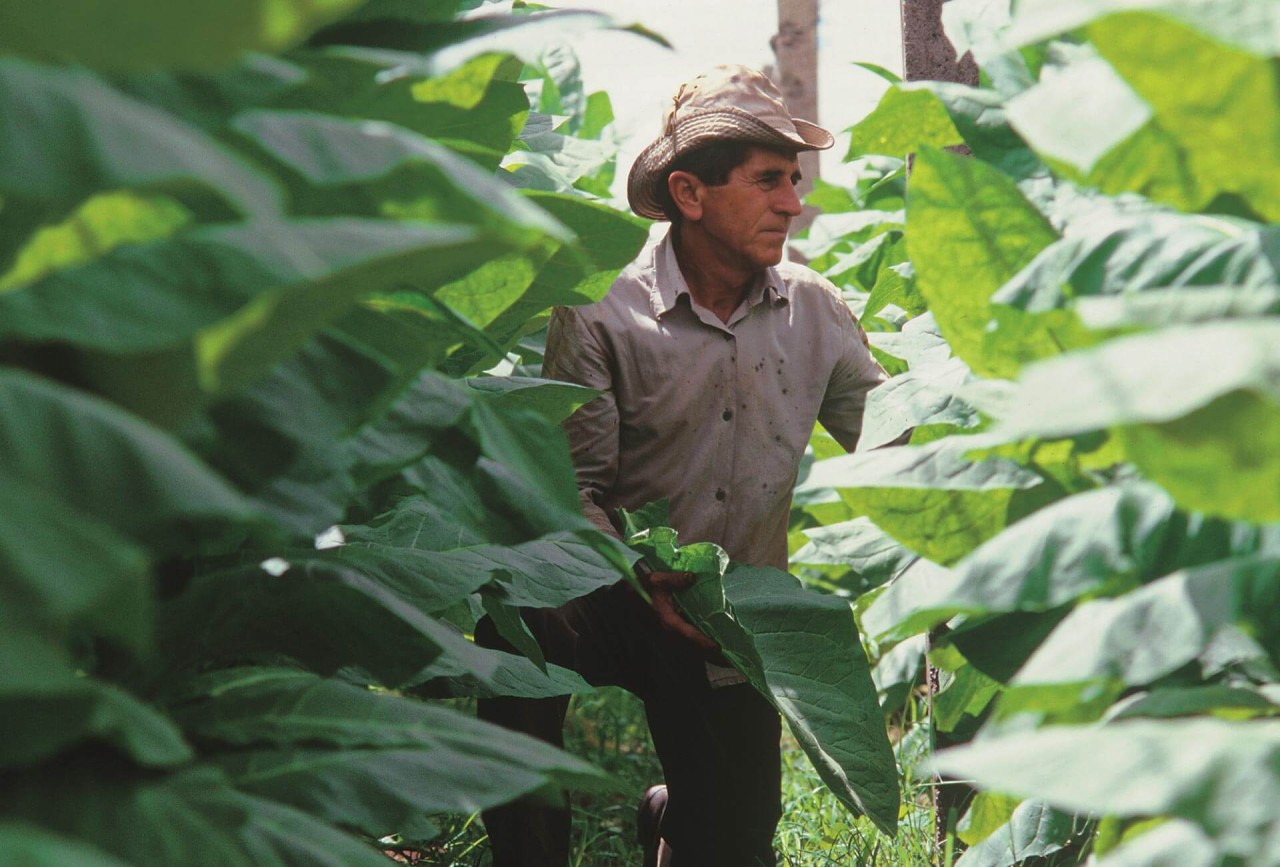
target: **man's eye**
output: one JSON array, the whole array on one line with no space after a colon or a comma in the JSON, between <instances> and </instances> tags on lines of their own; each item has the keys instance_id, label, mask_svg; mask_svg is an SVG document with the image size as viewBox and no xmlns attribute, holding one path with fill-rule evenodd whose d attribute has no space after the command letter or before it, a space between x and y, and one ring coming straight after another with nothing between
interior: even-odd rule
<instances>
[{"instance_id":1,"label":"man's eye","mask_svg":"<svg viewBox=\"0 0 1280 867\"><path fill-rule=\"evenodd\" d=\"M779 178L775 176L771 176L767 177L761 178L756 181L757 186L766 191L771 191L777 188L780 182Z\"/></svg>"}]
</instances>

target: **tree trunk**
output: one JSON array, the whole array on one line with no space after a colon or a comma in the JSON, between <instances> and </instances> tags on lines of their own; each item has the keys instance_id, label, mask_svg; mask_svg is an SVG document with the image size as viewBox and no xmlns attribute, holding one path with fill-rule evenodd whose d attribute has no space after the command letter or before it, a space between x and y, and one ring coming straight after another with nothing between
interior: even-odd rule
<instances>
[{"instance_id":1,"label":"tree trunk","mask_svg":"<svg viewBox=\"0 0 1280 867\"><path fill-rule=\"evenodd\" d=\"M776 67L771 76L782 92L787 106L793 116L818 123L817 23L818 19L818 0L778 0L778 33L770 40L776 59ZM812 189L813 179L819 176L819 158L816 152L800 153L800 164L804 179L798 188L802 197ZM803 213L791 224L794 232L809 226L817 210L806 206Z\"/></svg>"}]
</instances>

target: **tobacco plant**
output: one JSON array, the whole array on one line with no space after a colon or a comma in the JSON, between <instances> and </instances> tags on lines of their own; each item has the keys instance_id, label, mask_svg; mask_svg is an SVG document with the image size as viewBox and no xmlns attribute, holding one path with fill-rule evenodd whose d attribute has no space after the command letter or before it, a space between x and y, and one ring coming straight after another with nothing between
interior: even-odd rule
<instances>
[{"instance_id":1,"label":"tobacco plant","mask_svg":"<svg viewBox=\"0 0 1280 867\"><path fill-rule=\"evenodd\" d=\"M869 398L867 429L855 455L833 456L823 437L798 489L793 563L809 580L854 597L887 713L919 682L923 653L942 674L931 722L942 744L933 764L949 781L978 788L957 826L961 867L1002 867L1057 853L1105 866L1280 864L1280 725L1275 720L1280 676L1280 291L1280 25L1275 3L956 1L944 7L948 35L961 51L972 50L983 73L978 88L943 82L894 82L875 111L852 129L850 156L862 174L854 190L820 187L814 199L828 209L803 244L813 263L842 285L893 378ZM878 448L914 427L911 445Z\"/></svg>"}]
</instances>

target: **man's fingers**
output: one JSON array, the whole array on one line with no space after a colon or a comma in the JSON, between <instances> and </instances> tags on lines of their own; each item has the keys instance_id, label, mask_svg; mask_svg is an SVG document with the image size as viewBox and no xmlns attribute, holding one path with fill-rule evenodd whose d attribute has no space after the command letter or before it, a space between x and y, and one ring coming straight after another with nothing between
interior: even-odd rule
<instances>
[{"instance_id":1,"label":"man's fingers","mask_svg":"<svg viewBox=\"0 0 1280 867\"><path fill-rule=\"evenodd\" d=\"M718 645L689 622L680 614L670 593L662 590L656 590L651 597L653 610L663 628L676 633L705 651L718 651Z\"/></svg>"},{"instance_id":2,"label":"man's fingers","mask_svg":"<svg viewBox=\"0 0 1280 867\"><path fill-rule=\"evenodd\" d=\"M651 588L669 591L685 589L695 583L696 577L695 573L684 571L654 571L648 575L647 582Z\"/></svg>"}]
</instances>

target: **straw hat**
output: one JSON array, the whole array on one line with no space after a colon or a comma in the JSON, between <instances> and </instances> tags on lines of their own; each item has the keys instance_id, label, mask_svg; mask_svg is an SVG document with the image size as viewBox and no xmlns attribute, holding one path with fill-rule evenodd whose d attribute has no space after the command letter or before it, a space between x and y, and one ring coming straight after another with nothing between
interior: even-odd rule
<instances>
[{"instance_id":1,"label":"straw hat","mask_svg":"<svg viewBox=\"0 0 1280 867\"><path fill-rule=\"evenodd\" d=\"M654 189L676 157L714 140L734 140L796 150L816 150L830 148L835 141L831 133L811 122L792 118L777 87L762 73L744 66L727 65L717 67L683 84L674 97L674 105L667 114L663 134L642 151L632 166L628 179L628 200L635 214L657 220L667 219Z\"/></svg>"}]
</instances>

